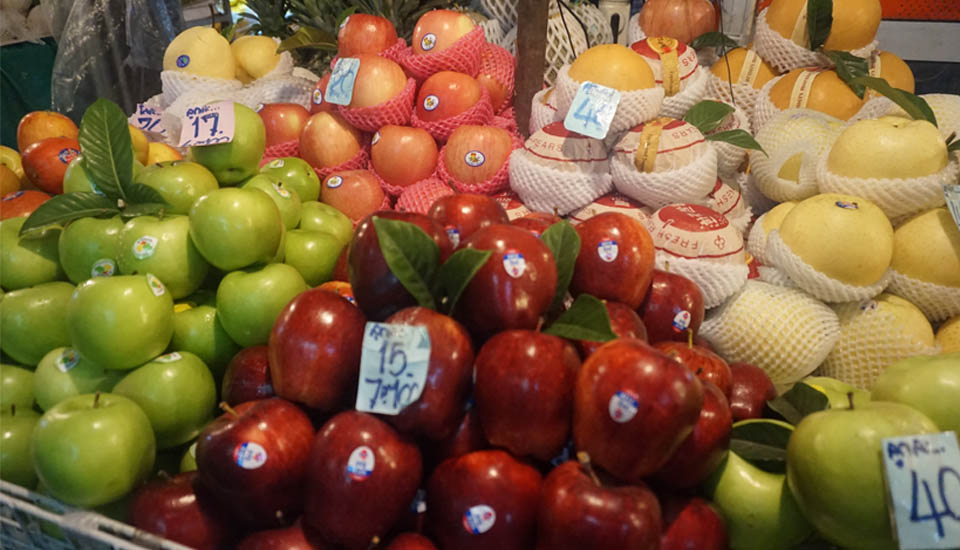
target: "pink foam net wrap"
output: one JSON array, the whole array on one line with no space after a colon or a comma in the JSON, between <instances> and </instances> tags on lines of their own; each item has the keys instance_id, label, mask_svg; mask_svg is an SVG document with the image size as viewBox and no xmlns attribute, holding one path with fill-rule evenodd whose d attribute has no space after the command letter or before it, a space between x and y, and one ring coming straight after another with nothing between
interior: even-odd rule
<instances>
[{"instance_id":1,"label":"pink foam net wrap","mask_svg":"<svg viewBox=\"0 0 960 550\"><path fill-rule=\"evenodd\" d=\"M422 54L415 54L412 47L406 47L399 55L398 61L408 74L421 81L440 71L452 71L464 73L476 77L480 68L482 50L486 42L482 27L477 27L462 37L451 46L441 51Z\"/></svg>"},{"instance_id":2,"label":"pink foam net wrap","mask_svg":"<svg viewBox=\"0 0 960 550\"><path fill-rule=\"evenodd\" d=\"M404 53L407 47L407 43L402 37L398 37L397 42L392 46L378 53L377 55L391 60L398 63L400 58ZM330 61L330 68L333 69L340 58L338 54Z\"/></svg>"},{"instance_id":3,"label":"pink foam net wrap","mask_svg":"<svg viewBox=\"0 0 960 550\"><path fill-rule=\"evenodd\" d=\"M426 214L434 202L441 197L455 194L454 190L437 178L427 178L404 189L403 193L399 197L396 203L396 210Z\"/></svg>"},{"instance_id":4,"label":"pink foam net wrap","mask_svg":"<svg viewBox=\"0 0 960 550\"><path fill-rule=\"evenodd\" d=\"M489 124L506 130L513 134L518 134L519 130L515 117L515 113L512 106L492 118Z\"/></svg>"},{"instance_id":5,"label":"pink foam net wrap","mask_svg":"<svg viewBox=\"0 0 960 550\"><path fill-rule=\"evenodd\" d=\"M444 161L445 157L446 145L439 152L436 177L445 182L449 182L458 192L488 195L493 195L509 189L509 173L510 155L506 158L496 173L486 181L475 184L470 184L459 181L449 172ZM511 133L512 145L512 151L523 148L523 140L516 134Z\"/></svg>"},{"instance_id":6,"label":"pink foam net wrap","mask_svg":"<svg viewBox=\"0 0 960 550\"><path fill-rule=\"evenodd\" d=\"M277 158L288 157L294 157L299 156L299 140L292 140L277 144L267 147L260 163L261 167L273 160Z\"/></svg>"},{"instance_id":7,"label":"pink foam net wrap","mask_svg":"<svg viewBox=\"0 0 960 550\"><path fill-rule=\"evenodd\" d=\"M488 43L483 46L481 57L481 63L478 75L487 75L503 85L506 89L505 100L497 112L501 112L508 109L512 109L512 98L514 94L516 58L506 49L496 44Z\"/></svg>"},{"instance_id":8,"label":"pink foam net wrap","mask_svg":"<svg viewBox=\"0 0 960 550\"><path fill-rule=\"evenodd\" d=\"M397 185L388 182L374 169L372 159L369 163L368 169L373 173L379 182L383 191L392 197L399 197L408 189L413 186L418 184L423 181L436 178L436 171L432 174L424 179L407 186Z\"/></svg>"},{"instance_id":9,"label":"pink foam net wrap","mask_svg":"<svg viewBox=\"0 0 960 550\"><path fill-rule=\"evenodd\" d=\"M416 91L416 81L410 77L402 92L391 99L378 105L360 108L351 108L344 106L338 107L340 113L346 121L356 128L369 132L375 132L385 125L406 125L410 122Z\"/></svg>"},{"instance_id":10,"label":"pink foam net wrap","mask_svg":"<svg viewBox=\"0 0 960 550\"><path fill-rule=\"evenodd\" d=\"M470 108L454 116L435 121L423 121L418 116L415 108L411 118L411 126L426 129L439 143L445 143L456 128L465 125L487 125L492 121L494 114L489 95L486 89L481 86L481 99Z\"/></svg>"},{"instance_id":11,"label":"pink foam net wrap","mask_svg":"<svg viewBox=\"0 0 960 550\"><path fill-rule=\"evenodd\" d=\"M321 182L325 180L330 174L340 171L366 169L369 163L369 145L364 145L353 158L337 166L329 167L323 167L313 166L314 171L316 172Z\"/></svg>"}]
</instances>

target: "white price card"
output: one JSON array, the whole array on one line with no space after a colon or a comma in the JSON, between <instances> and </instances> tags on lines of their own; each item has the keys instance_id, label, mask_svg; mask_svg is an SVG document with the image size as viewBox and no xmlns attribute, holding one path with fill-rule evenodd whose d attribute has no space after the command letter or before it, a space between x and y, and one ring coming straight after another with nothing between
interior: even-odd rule
<instances>
[{"instance_id":1,"label":"white price card","mask_svg":"<svg viewBox=\"0 0 960 550\"><path fill-rule=\"evenodd\" d=\"M621 95L618 90L587 81L581 84L564 121L564 126L567 130L598 139L605 139L620 102Z\"/></svg>"},{"instance_id":2,"label":"white price card","mask_svg":"<svg viewBox=\"0 0 960 550\"><path fill-rule=\"evenodd\" d=\"M158 108L148 107L141 103L136 106L135 112L128 117L129 124L145 132L150 132L163 135L166 135L166 129L162 123L162 117L163 111Z\"/></svg>"},{"instance_id":3,"label":"white price card","mask_svg":"<svg viewBox=\"0 0 960 550\"><path fill-rule=\"evenodd\" d=\"M364 333L358 389L355 408L360 411L391 415L397 415L407 406L417 400L423 392L429 363L431 346L429 334L426 327L372 322L367 322Z\"/></svg>"},{"instance_id":4,"label":"white price card","mask_svg":"<svg viewBox=\"0 0 960 550\"><path fill-rule=\"evenodd\" d=\"M325 90L325 98L326 102L338 105L349 105L352 100L354 86L360 64L359 58L339 58L336 63Z\"/></svg>"},{"instance_id":5,"label":"white price card","mask_svg":"<svg viewBox=\"0 0 960 550\"><path fill-rule=\"evenodd\" d=\"M960 450L955 432L888 438L882 440L882 452L892 518L901 550L960 549Z\"/></svg>"},{"instance_id":6,"label":"white price card","mask_svg":"<svg viewBox=\"0 0 960 550\"><path fill-rule=\"evenodd\" d=\"M952 215L952 216L958 227L960 227L960 185L943 185L947 206Z\"/></svg>"},{"instance_id":7,"label":"white price card","mask_svg":"<svg viewBox=\"0 0 960 550\"><path fill-rule=\"evenodd\" d=\"M185 116L181 118L181 131L178 146L183 147L213 145L231 142L234 138L235 126L234 102L225 101L206 105L191 107L187 110Z\"/></svg>"}]
</instances>

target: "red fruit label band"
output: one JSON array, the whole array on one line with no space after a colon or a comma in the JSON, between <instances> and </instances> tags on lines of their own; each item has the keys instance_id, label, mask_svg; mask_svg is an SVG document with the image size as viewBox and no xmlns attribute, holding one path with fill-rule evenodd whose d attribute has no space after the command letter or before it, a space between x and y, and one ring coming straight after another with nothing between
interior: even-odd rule
<instances>
[{"instance_id":1,"label":"red fruit label band","mask_svg":"<svg viewBox=\"0 0 960 550\"><path fill-rule=\"evenodd\" d=\"M496 521L496 514L493 508L487 505L475 505L470 508L464 513L463 520L463 527L468 533L475 534L482 534L488 532L494 525Z\"/></svg>"},{"instance_id":2,"label":"red fruit label band","mask_svg":"<svg viewBox=\"0 0 960 550\"><path fill-rule=\"evenodd\" d=\"M266 463L267 459L267 452L262 446L254 442L245 442L235 448L233 455L233 459L236 464L242 468L249 470L258 469Z\"/></svg>"},{"instance_id":3,"label":"red fruit label band","mask_svg":"<svg viewBox=\"0 0 960 550\"><path fill-rule=\"evenodd\" d=\"M622 390L615 393L611 398L609 404L609 412L611 419L618 423L625 423L634 418L638 411L639 402L638 400L639 396L635 393L629 390Z\"/></svg>"},{"instance_id":4,"label":"red fruit label band","mask_svg":"<svg viewBox=\"0 0 960 550\"><path fill-rule=\"evenodd\" d=\"M348 460L347 468L347 472L350 478L355 481L365 481L373 473L375 466L375 455L372 449L367 446L360 446L353 450Z\"/></svg>"}]
</instances>

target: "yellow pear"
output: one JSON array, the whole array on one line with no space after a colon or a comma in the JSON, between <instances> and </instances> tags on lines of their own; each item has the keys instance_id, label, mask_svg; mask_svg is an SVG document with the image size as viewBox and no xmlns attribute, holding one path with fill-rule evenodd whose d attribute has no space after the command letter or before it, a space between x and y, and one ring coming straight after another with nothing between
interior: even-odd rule
<instances>
[{"instance_id":1,"label":"yellow pear","mask_svg":"<svg viewBox=\"0 0 960 550\"><path fill-rule=\"evenodd\" d=\"M580 82L589 81L623 91L628 91L652 88L656 85L655 77L649 65L641 55L633 50L624 46L616 44L604 44L590 48L578 56L569 69L569 76L575 81Z\"/></svg>"},{"instance_id":2,"label":"yellow pear","mask_svg":"<svg viewBox=\"0 0 960 550\"><path fill-rule=\"evenodd\" d=\"M239 36L230 46L236 63L236 78L245 84L262 77L268 74L275 69L281 59L281 55L276 53L278 45L271 37L258 35Z\"/></svg>"},{"instance_id":3,"label":"yellow pear","mask_svg":"<svg viewBox=\"0 0 960 550\"><path fill-rule=\"evenodd\" d=\"M876 119L867 119L856 122L843 131L833 144L827 159L827 167L830 172L842 176L855 178L902 179L923 177L939 172L947 165L949 158L945 142L936 126L925 120L913 120L896 116L886 116Z\"/></svg>"},{"instance_id":4,"label":"yellow pear","mask_svg":"<svg viewBox=\"0 0 960 550\"><path fill-rule=\"evenodd\" d=\"M935 336L936 343L941 349L941 353L947 353L960 352L960 315L947 321L940 327Z\"/></svg>"},{"instance_id":5,"label":"yellow pear","mask_svg":"<svg viewBox=\"0 0 960 550\"><path fill-rule=\"evenodd\" d=\"M943 286L960 288L960 231L946 207L940 207L919 214L909 219L896 229L894 237L894 253L891 265L898 272L914 279Z\"/></svg>"},{"instance_id":6,"label":"yellow pear","mask_svg":"<svg viewBox=\"0 0 960 550\"><path fill-rule=\"evenodd\" d=\"M201 76L231 80L235 79L235 63L229 42L215 29L208 27L191 27L181 33L170 43L165 51L163 61L163 70L168 71L177 71L191 73Z\"/></svg>"}]
</instances>

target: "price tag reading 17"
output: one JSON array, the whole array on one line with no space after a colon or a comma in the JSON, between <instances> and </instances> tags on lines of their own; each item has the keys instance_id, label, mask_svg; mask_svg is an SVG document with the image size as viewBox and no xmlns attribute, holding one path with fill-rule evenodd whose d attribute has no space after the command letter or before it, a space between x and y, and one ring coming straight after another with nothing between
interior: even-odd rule
<instances>
[{"instance_id":1,"label":"price tag reading 17","mask_svg":"<svg viewBox=\"0 0 960 550\"><path fill-rule=\"evenodd\" d=\"M958 227L960 227L960 185L943 185L946 198L946 203L948 208L952 215L952 216Z\"/></svg>"},{"instance_id":2,"label":"price tag reading 17","mask_svg":"<svg viewBox=\"0 0 960 550\"><path fill-rule=\"evenodd\" d=\"M362 348L359 382L355 408L360 411L391 415L397 415L407 406L417 400L423 392L429 363L431 345L429 335L425 327L369 322L365 326Z\"/></svg>"},{"instance_id":3,"label":"price tag reading 17","mask_svg":"<svg viewBox=\"0 0 960 550\"><path fill-rule=\"evenodd\" d=\"M960 451L954 431L945 433L887 438L882 441L882 452L892 511L896 526L896 531L900 550L953 549L960 548Z\"/></svg>"},{"instance_id":4,"label":"price tag reading 17","mask_svg":"<svg viewBox=\"0 0 960 550\"><path fill-rule=\"evenodd\" d=\"M598 139L605 139L620 102L621 96L618 90L587 81L581 85L568 112L564 121L564 126L567 130Z\"/></svg>"},{"instance_id":5,"label":"price tag reading 17","mask_svg":"<svg viewBox=\"0 0 960 550\"><path fill-rule=\"evenodd\" d=\"M151 132L163 135L167 132L162 123L162 110L148 107L141 103L137 105L136 109L132 115L128 118L128 122L136 128L146 132Z\"/></svg>"},{"instance_id":6,"label":"price tag reading 17","mask_svg":"<svg viewBox=\"0 0 960 550\"><path fill-rule=\"evenodd\" d=\"M234 138L235 126L234 104L228 101L189 108L181 120L182 126L178 146L183 147L213 145L231 142Z\"/></svg>"},{"instance_id":7,"label":"price tag reading 17","mask_svg":"<svg viewBox=\"0 0 960 550\"><path fill-rule=\"evenodd\" d=\"M356 58L339 58L336 63L325 90L325 98L326 102L338 105L349 105L352 100L354 86L360 64L360 59Z\"/></svg>"}]
</instances>

